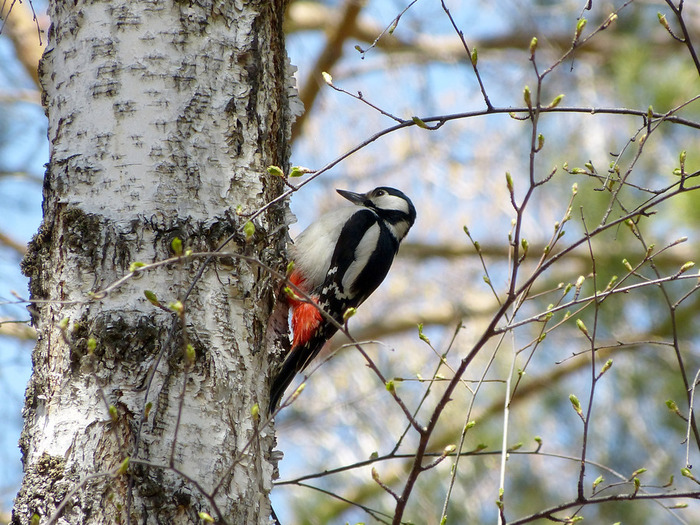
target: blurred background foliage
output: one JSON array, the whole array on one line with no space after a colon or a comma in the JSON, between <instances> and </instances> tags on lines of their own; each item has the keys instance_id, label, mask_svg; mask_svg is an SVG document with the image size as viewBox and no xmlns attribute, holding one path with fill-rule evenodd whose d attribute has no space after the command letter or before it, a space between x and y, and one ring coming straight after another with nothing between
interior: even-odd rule
<instances>
[{"instance_id":1,"label":"blurred background foliage","mask_svg":"<svg viewBox=\"0 0 700 525\"><path fill-rule=\"evenodd\" d=\"M448 380L491 321L510 284L515 213L504 176L511 173L517 203L528 193L532 122L511 117L507 111L484 114L485 104L468 56L439 0L296 1L290 3L287 20L287 45L306 112L295 126L292 163L317 170L396 122L358 99L332 89L320 78L323 71L331 73L334 85L401 119L483 112L450 121L434 131L410 127L379 137L294 194L291 205L299 221L289 230L292 238L321 213L342 203L333 188L365 191L381 184L399 187L413 199L419 216L386 282L350 321L351 332L364 346L383 374L397 379L396 389L421 422L427 421ZM553 314L546 338L536 345L545 324L531 321L491 339L469 367L432 436L429 449L438 454L448 445L457 445L466 423L472 420L458 465L451 456L420 476L404 518L414 523L439 524L453 469L456 475L447 506L448 523L496 523L506 387L512 392L506 441L510 449L505 471L504 513L509 522L576 499L583 434L582 420L572 408L569 395L576 394L585 412L593 400L586 441L588 465L584 482L588 496L597 477L605 478L595 489L601 495L632 492L631 474L643 467L640 492L696 491L698 484L680 474L686 463L686 422L665 405L671 399L687 417L688 405L682 373L691 384L700 367L697 278L638 288L579 311L577 306ZM542 105L564 94L560 107L584 109L540 114L538 129L546 141L535 157L533 174L537 180L553 177L534 191L521 217L522 237L530 244L517 279L529 279L578 187L559 250L579 240L609 213L609 223L675 182L680 152L686 150L685 172L700 170L700 102L694 100L675 113L689 124L662 122L638 148L645 121L631 111L665 113L700 95L700 75L686 46L676 41L658 21L660 11L679 35L678 24L666 2L650 0L628 2L507 0L502 2L445 0L470 49L478 50L478 68L488 97L495 108L523 108L523 88L538 85L528 49L533 36L539 40L535 60L540 73L569 51L579 17L587 18L583 39L616 11L618 19L575 50L542 83ZM418 440L398 407L355 349L340 349L311 376L301 397L277 417L278 444L285 455L272 501L283 523L373 522L391 516L395 501L371 478L373 466L384 484L400 492ZM49 160L44 118L32 68L38 55L37 25L46 30L45 6L35 1L36 23L27 4L15 4L0 36L0 297L0 386L5 431L0 434L0 509L8 509L22 473L16 443L21 426L22 391L30 370L31 332L23 323L29 317L12 292L26 298L26 282L18 270L23 247L40 223L42 165ZM580 298L605 289L614 275L629 285L676 274L685 262L698 260L700 199L697 190L669 198L631 228L623 224L589 239L538 276L514 321L541 315L583 276ZM669 499L590 505L557 513L559 519L579 512L590 523L699 523L700 505L695 500ZM700 44L700 4L685 1L682 15L697 51ZM603 184L613 161L629 176L614 200ZM631 273L622 260L636 269L653 243L655 252L687 236ZM576 318L584 322L598 349L592 366L591 343L576 325ZM592 377L609 358L613 364L591 392ZM691 434L689 464L700 462L697 440ZM19 38L21 24L34 38ZM418 322L430 344L418 337ZM575 285L562 302L574 297ZM336 338L335 349L347 342Z\"/></svg>"}]
</instances>

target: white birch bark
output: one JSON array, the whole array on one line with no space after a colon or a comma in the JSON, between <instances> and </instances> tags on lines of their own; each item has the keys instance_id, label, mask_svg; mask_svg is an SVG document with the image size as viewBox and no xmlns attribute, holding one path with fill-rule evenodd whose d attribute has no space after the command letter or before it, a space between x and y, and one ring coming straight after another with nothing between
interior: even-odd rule
<instances>
[{"instance_id":1,"label":"white birch bark","mask_svg":"<svg viewBox=\"0 0 700 525\"><path fill-rule=\"evenodd\" d=\"M186 250L210 251L231 234L239 232L229 251L247 254L282 269L287 205L276 205L255 219L256 233L247 243L240 227L247 221L234 211L252 212L281 193L280 182L265 173L267 164L287 165L290 122L291 77L284 49L282 22L285 0L219 1L126 0L69 2L56 0L50 6L52 28L41 71L48 115L51 156L44 187L44 221L24 264L35 303L33 316L40 338L33 355L34 371L26 392L25 425L21 440L25 477L13 511L13 524L46 523L53 517L60 523L198 523L200 511L229 524L267 523L274 465L270 457L275 435L250 415L254 403L267 407L270 353L264 334L274 301L274 280L261 269L234 258L227 266L210 264L186 301L184 296L203 260L151 269L95 301L88 293L98 292L128 273L132 261L151 263L171 257L171 239L181 237ZM164 306L180 299L185 304L182 319L173 314L151 305L143 291L152 290ZM190 367L183 351L188 342L195 348L196 360ZM115 471L126 458L131 458L126 474ZM88 351L90 337L97 341L93 352Z\"/></svg>"}]
</instances>

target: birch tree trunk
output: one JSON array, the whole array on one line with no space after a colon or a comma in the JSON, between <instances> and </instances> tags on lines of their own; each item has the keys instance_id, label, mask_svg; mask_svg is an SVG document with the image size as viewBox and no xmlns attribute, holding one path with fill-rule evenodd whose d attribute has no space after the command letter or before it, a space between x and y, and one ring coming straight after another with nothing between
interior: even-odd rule
<instances>
[{"instance_id":1,"label":"birch tree trunk","mask_svg":"<svg viewBox=\"0 0 700 525\"><path fill-rule=\"evenodd\" d=\"M284 268L286 204L272 206L254 219L255 233L247 239L243 229L248 215L281 194L281 182L265 173L270 163L286 167L291 120L292 81L285 54L282 21L286 0L214 1L53 1L49 8L53 26L40 71L48 114L51 155L44 183L44 220L25 260L39 340L33 354L34 370L26 392L25 425L21 439L25 477L14 508L12 523L199 523L204 512L223 524L267 523L273 474L274 431L250 412L255 403L267 407L270 356L282 336L265 334L274 302L275 279L260 267L234 257L209 263L197 281L205 259L198 256L143 271L106 293L102 292L128 273L133 262L154 263L173 256L172 239L181 238L185 250L211 251L233 234L226 250L252 257L272 267ZM158 301L147 300L144 291L151 290Z\"/></svg>"}]
</instances>

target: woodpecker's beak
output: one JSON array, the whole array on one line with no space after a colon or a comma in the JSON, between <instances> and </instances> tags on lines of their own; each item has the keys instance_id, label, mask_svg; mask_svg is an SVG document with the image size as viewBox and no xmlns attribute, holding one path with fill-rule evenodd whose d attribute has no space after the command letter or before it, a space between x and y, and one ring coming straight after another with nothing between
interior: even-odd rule
<instances>
[{"instance_id":1,"label":"woodpecker's beak","mask_svg":"<svg viewBox=\"0 0 700 525\"><path fill-rule=\"evenodd\" d=\"M367 198L366 194L362 194L351 192L346 190L336 189L337 193L354 204L358 205L362 205L366 202Z\"/></svg>"}]
</instances>

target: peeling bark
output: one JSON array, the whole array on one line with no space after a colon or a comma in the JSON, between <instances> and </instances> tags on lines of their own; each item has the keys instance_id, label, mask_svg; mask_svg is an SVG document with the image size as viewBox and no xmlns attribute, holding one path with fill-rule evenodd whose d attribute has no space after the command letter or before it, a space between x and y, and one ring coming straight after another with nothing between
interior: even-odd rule
<instances>
[{"instance_id":1,"label":"peeling bark","mask_svg":"<svg viewBox=\"0 0 700 525\"><path fill-rule=\"evenodd\" d=\"M44 220L23 263L23 271L31 278L32 314L39 340L33 354L34 371L26 392L24 431L20 441L26 474L13 511L13 525L60 518L68 523L197 523L201 511L224 523L266 523L275 462L270 456L274 443L273 430L251 416L252 405L268 406L268 368L282 337L265 333L274 303L275 280L260 267L236 258L211 262L195 283L203 257L145 271L106 294L99 293L130 271L132 262L152 263L172 257L171 240L180 237L186 250L211 251L233 235L225 250L253 257L272 268L284 268L287 204L275 205L255 219L256 233L248 240L240 229L247 219L236 211L253 212L282 192L280 181L266 175L265 167L272 164L288 167L292 91L281 26L285 1L220 2L201 0L196 2L122 1L105 2L51 2L52 29L40 70L48 116L51 156L44 183ZM155 306L143 294L150 289L163 305L183 301L182 315ZM193 349L194 361L185 356L188 343Z\"/></svg>"}]
</instances>

